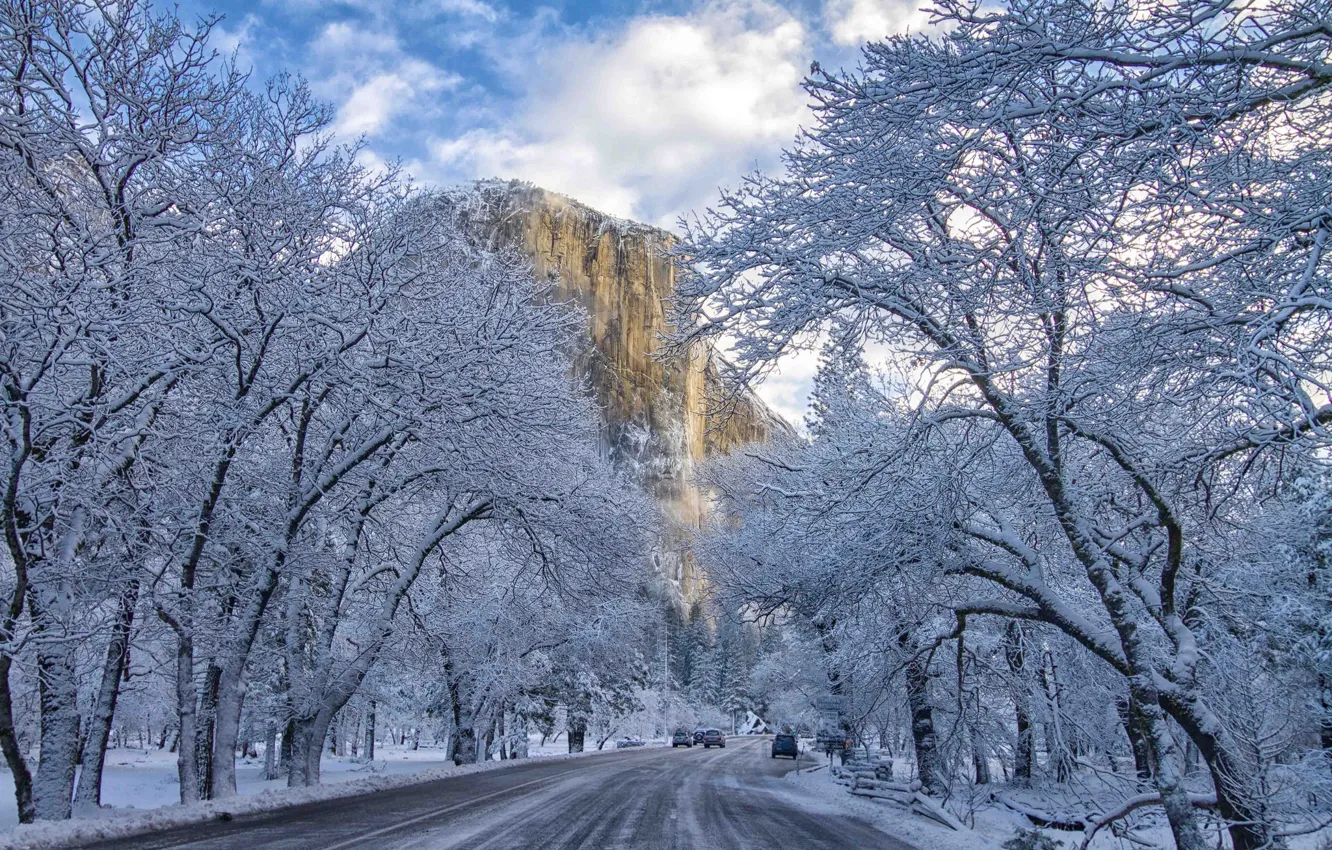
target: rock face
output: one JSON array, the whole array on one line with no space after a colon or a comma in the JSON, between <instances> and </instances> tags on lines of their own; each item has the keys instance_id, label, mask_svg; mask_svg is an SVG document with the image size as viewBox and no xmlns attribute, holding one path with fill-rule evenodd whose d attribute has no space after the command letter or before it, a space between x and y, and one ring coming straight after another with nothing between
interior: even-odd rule
<instances>
[{"instance_id":1,"label":"rock face","mask_svg":"<svg viewBox=\"0 0 1332 850\"><path fill-rule=\"evenodd\" d=\"M706 495L691 483L693 465L708 456L746 442L767 442L776 430L790 427L753 395L723 401L718 355L702 343L683 357L660 357L662 334L668 330L667 301L674 289L674 268L665 251L673 236L661 230L605 215L563 196L521 183L488 183L479 185L500 240L522 250L532 259L536 276L558 282L559 297L579 303L590 318L585 339L576 354L576 370L588 380L602 413L602 442L615 463L634 472L656 499L671 526L655 557L659 572L672 586L681 602L693 602L702 590L700 577L680 545L689 530L698 526L706 510Z\"/></svg>"}]
</instances>

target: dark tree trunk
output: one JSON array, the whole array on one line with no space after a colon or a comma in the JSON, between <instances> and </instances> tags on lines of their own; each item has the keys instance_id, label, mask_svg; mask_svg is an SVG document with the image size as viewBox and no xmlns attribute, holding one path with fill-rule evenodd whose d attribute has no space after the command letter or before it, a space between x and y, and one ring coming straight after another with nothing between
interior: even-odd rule
<instances>
[{"instance_id":1,"label":"dark tree trunk","mask_svg":"<svg viewBox=\"0 0 1332 850\"><path fill-rule=\"evenodd\" d=\"M1129 741L1135 764L1136 773L1139 779L1147 781L1151 780L1151 760L1148 741L1141 729L1138 721L1136 707L1131 697L1122 697L1117 700L1117 708L1120 719Z\"/></svg>"},{"instance_id":2,"label":"dark tree trunk","mask_svg":"<svg viewBox=\"0 0 1332 850\"><path fill-rule=\"evenodd\" d=\"M279 751L279 763L280 767L290 772L294 756L294 740L296 732L296 725L294 719L289 719L287 722L283 732L282 741Z\"/></svg>"},{"instance_id":3,"label":"dark tree trunk","mask_svg":"<svg viewBox=\"0 0 1332 850\"><path fill-rule=\"evenodd\" d=\"M1014 690L1014 699L1017 733L1017 739L1014 754L1013 781L1018 784L1030 784L1035 758L1035 744L1030 711L1030 700L1025 673L1026 661L1025 631L1017 621L1010 621L1005 631L1004 648L1007 664L1015 679Z\"/></svg>"},{"instance_id":4,"label":"dark tree trunk","mask_svg":"<svg viewBox=\"0 0 1332 850\"><path fill-rule=\"evenodd\" d=\"M898 642L910 655L904 669L907 699L912 721L911 727L919 777L925 793L936 796L945 796L947 790L934 722L929 690L930 680L927 660L918 653L908 633L903 632Z\"/></svg>"},{"instance_id":5,"label":"dark tree trunk","mask_svg":"<svg viewBox=\"0 0 1332 850\"><path fill-rule=\"evenodd\" d=\"M1332 753L1332 679L1325 674L1321 672L1318 676L1322 714L1320 721L1320 744L1323 750Z\"/></svg>"},{"instance_id":6,"label":"dark tree trunk","mask_svg":"<svg viewBox=\"0 0 1332 850\"><path fill-rule=\"evenodd\" d=\"M21 749L14 720L12 697L10 685L10 674L13 658L6 653L0 656L0 748L3 752L14 782L18 819L20 823L32 823L36 817L33 804L31 774Z\"/></svg>"},{"instance_id":7,"label":"dark tree trunk","mask_svg":"<svg viewBox=\"0 0 1332 850\"><path fill-rule=\"evenodd\" d=\"M290 728L291 745L287 779L287 787L304 787L318 784L321 758L331 719L318 716L293 719Z\"/></svg>"},{"instance_id":8,"label":"dark tree trunk","mask_svg":"<svg viewBox=\"0 0 1332 850\"><path fill-rule=\"evenodd\" d=\"M117 615L108 644L98 696L86 730L82 752L82 765L74 800L74 809L81 812L95 810L100 806L100 791L106 751L120 686L128 661L129 638L139 594L139 582L133 579L122 592L118 601Z\"/></svg>"},{"instance_id":9,"label":"dark tree trunk","mask_svg":"<svg viewBox=\"0 0 1332 850\"><path fill-rule=\"evenodd\" d=\"M450 740L450 747L452 759L456 765L471 764L477 762L477 741L475 731L472 725L471 718L463 715L461 724L455 727L454 733Z\"/></svg>"},{"instance_id":10,"label":"dark tree trunk","mask_svg":"<svg viewBox=\"0 0 1332 850\"><path fill-rule=\"evenodd\" d=\"M212 768L217 706L218 690L223 670L215 664L209 664L200 701L195 749L195 757L199 788L199 799L208 800L213 798L213 773Z\"/></svg>"},{"instance_id":11,"label":"dark tree trunk","mask_svg":"<svg viewBox=\"0 0 1332 850\"><path fill-rule=\"evenodd\" d=\"M581 717L573 717L571 716L568 721L568 752L573 753L584 751L586 731L586 720Z\"/></svg>"},{"instance_id":12,"label":"dark tree trunk","mask_svg":"<svg viewBox=\"0 0 1332 850\"><path fill-rule=\"evenodd\" d=\"M365 757L367 761L373 761L375 757L376 713L376 704L374 700L370 700L367 714L364 749Z\"/></svg>"}]
</instances>

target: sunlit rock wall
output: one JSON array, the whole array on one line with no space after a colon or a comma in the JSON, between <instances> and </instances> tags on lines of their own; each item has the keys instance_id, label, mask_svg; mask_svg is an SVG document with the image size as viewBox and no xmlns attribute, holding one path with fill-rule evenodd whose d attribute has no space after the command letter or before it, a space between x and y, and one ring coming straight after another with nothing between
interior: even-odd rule
<instances>
[{"instance_id":1,"label":"sunlit rock wall","mask_svg":"<svg viewBox=\"0 0 1332 850\"><path fill-rule=\"evenodd\" d=\"M724 400L715 354L702 343L686 356L661 358L661 335L667 328L668 299L674 286L674 269L664 250L672 236L655 228L607 216L563 196L521 183L487 183L479 185L500 240L520 247L531 257L537 277L557 281L560 297L580 303L589 319L585 341L576 354L576 370L587 378L601 409L604 447L619 467L631 470L656 498L672 527L655 556L658 569L684 604L694 601L702 590L699 574L680 549L686 533L701 521L705 507L705 495L691 483L692 465L714 452L724 452L741 443L767 441L775 429L788 427L755 396Z\"/></svg>"}]
</instances>

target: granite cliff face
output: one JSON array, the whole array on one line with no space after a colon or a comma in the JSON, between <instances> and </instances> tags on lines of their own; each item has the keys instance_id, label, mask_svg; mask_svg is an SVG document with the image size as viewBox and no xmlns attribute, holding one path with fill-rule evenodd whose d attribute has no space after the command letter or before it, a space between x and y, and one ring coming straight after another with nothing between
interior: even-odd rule
<instances>
[{"instance_id":1,"label":"granite cliff face","mask_svg":"<svg viewBox=\"0 0 1332 850\"><path fill-rule=\"evenodd\" d=\"M687 531L698 526L706 508L705 495L690 482L694 463L743 443L767 441L777 430L789 427L753 395L723 403L717 355L702 343L684 356L661 358L661 335L668 329L667 302L674 288L674 268L665 250L673 236L655 228L607 216L563 196L521 183L486 183L479 186L497 239L521 250L531 258L536 276L557 282L559 297L579 303L589 316L586 335L575 354L577 372L588 380L602 413L602 440L614 463L635 473L654 496L671 526L655 557L657 568L683 602L692 602L702 590L699 574L679 547Z\"/></svg>"}]
</instances>

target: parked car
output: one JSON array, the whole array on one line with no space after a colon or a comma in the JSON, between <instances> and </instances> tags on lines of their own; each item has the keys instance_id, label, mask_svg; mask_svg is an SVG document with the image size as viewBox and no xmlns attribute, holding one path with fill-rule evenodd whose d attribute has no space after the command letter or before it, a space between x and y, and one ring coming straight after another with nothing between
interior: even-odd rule
<instances>
[{"instance_id":1,"label":"parked car","mask_svg":"<svg viewBox=\"0 0 1332 850\"><path fill-rule=\"evenodd\" d=\"M774 737L771 749L771 757L775 758L779 756L788 756L793 759L797 759L799 755L799 749L796 737L792 734L779 734Z\"/></svg>"},{"instance_id":2,"label":"parked car","mask_svg":"<svg viewBox=\"0 0 1332 850\"><path fill-rule=\"evenodd\" d=\"M683 730L679 730L674 733L672 739L672 748L680 746L692 747L694 742L693 738L690 733Z\"/></svg>"},{"instance_id":3,"label":"parked car","mask_svg":"<svg viewBox=\"0 0 1332 850\"><path fill-rule=\"evenodd\" d=\"M700 728L693 731L693 742L697 744L701 744L703 743L706 730Z\"/></svg>"},{"instance_id":4,"label":"parked car","mask_svg":"<svg viewBox=\"0 0 1332 850\"><path fill-rule=\"evenodd\" d=\"M705 749L714 746L725 748L726 745L724 737L720 731L715 729L708 729L704 731L703 742Z\"/></svg>"},{"instance_id":5,"label":"parked car","mask_svg":"<svg viewBox=\"0 0 1332 850\"><path fill-rule=\"evenodd\" d=\"M646 742L642 740L629 738L617 740L615 745L617 749L623 748L644 747Z\"/></svg>"}]
</instances>

